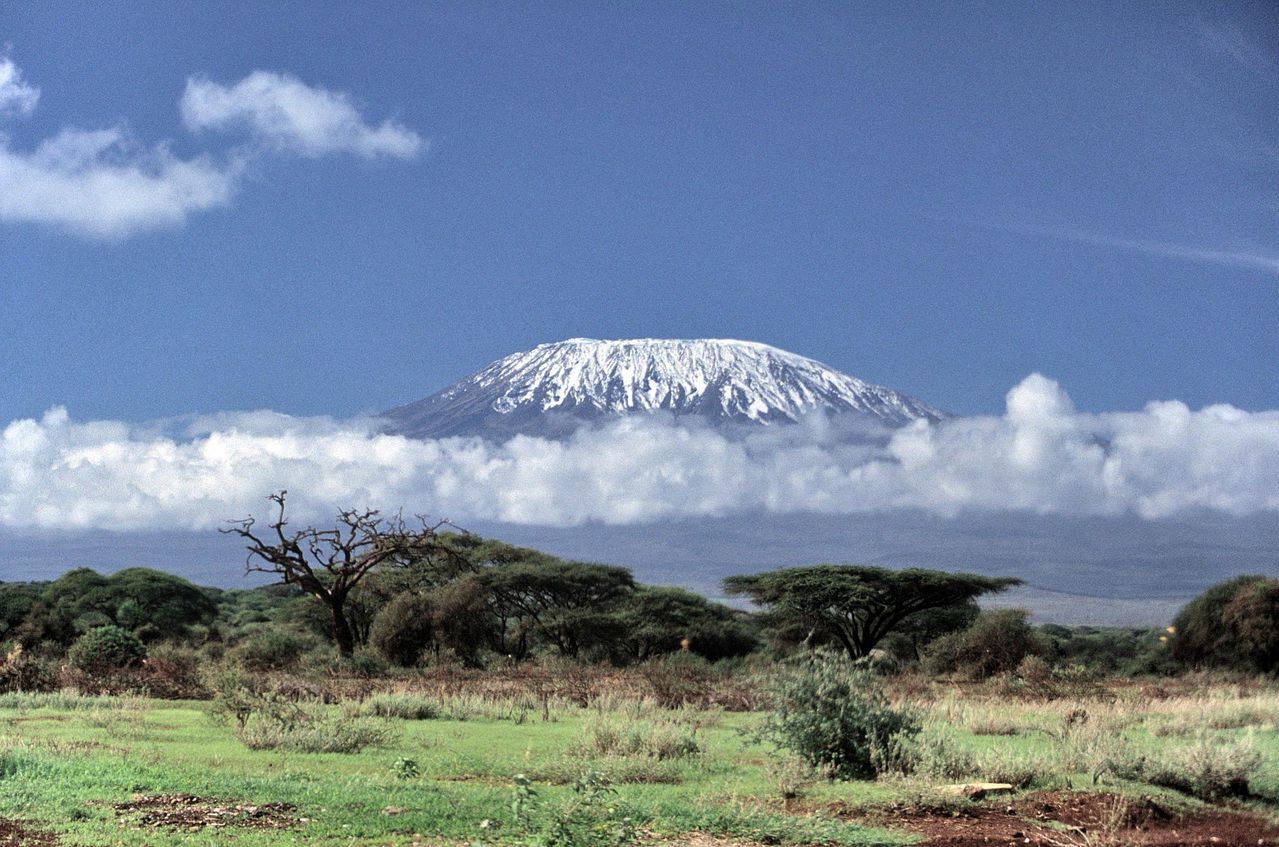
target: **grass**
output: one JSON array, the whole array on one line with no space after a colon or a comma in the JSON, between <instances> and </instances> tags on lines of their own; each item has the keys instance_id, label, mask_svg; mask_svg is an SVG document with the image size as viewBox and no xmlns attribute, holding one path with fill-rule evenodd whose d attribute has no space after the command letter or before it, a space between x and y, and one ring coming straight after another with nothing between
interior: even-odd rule
<instances>
[{"instance_id":1,"label":"grass","mask_svg":"<svg viewBox=\"0 0 1279 847\"><path fill-rule=\"evenodd\" d=\"M1168 785L1167 765L1205 767L1201 757L1242 746L1260 762L1250 786L1262 803L1279 803L1278 692L1219 688L1143 701L1134 690L1105 701L1019 702L987 691L932 690L912 701L923 710L933 764L922 776L836 784L815 777L789 758L751 740L760 715L685 708L668 711L640 698L605 698L584 709L565 701L547 702L406 692L320 708L326 722L354 721L371 730L372 743L355 753L299 752L287 749L250 749L236 737L236 726L210 718L207 704L55 695L0 695L0 817L23 818L58 834L66 845L327 845L353 847L414 844L417 832L429 843L467 843L479 837L481 821L490 821L484 840L499 843L515 831L511 808L511 779L525 773L550 805L569 800L573 784L587 769L604 773L639 826L666 839L697 831L730 840L784 844L885 845L910 843L910 836L866 827L835 816L828 808L885 805L923 793L942 782L979 778L1045 787L1092 786L1138 795L1159 792L1177 802L1194 803L1177 790L1154 788L1121 768L1097 770L1100 761L1141 755ZM188 831L143 829L118 818L111 806L136 794L184 793L236 803L291 803L306 822L291 830L216 829Z\"/></svg>"}]
</instances>

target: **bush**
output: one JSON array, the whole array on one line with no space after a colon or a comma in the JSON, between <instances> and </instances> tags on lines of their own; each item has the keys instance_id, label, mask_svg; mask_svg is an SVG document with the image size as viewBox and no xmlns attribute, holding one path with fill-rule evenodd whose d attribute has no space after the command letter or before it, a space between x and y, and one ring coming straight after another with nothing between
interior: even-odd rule
<instances>
[{"instance_id":1,"label":"bush","mask_svg":"<svg viewBox=\"0 0 1279 847\"><path fill-rule=\"evenodd\" d=\"M630 847L639 841L639 830L624 806L615 799L616 792L600 772L592 770L581 775L574 783L570 799L556 807L545 804L529 779L521 774L514 777L513 797L509 807L513 815L514 840L529 847ZM483 837L473 842L473 847L486 847L487 843ZM481 826L487 829L491 822L485 821Z\"/></svg>"},{"instance_id":2,"label":"bush","mask_svg":"<svg viewBox=\"0 0 1279 847\"><path fill-rule=\"evenodd\" d=\"M887 768L894 748L920 731L920 721L913 712L894 708L888 700L879 677L866 667L851 665L845 658L827 653L815 653L778 675L770 687L771 708L766 716L761 733L763 738L794 753L810 764L836 777L849 779L874 777Z\"/></svg>"},{"instance_id":3,"label":"bush","mask_svg":"<svg viewBox=\"0 0 1279 847\"><path fill-rule=\"evenodd\" d=\"M146 648L135 635L115 625L107 625L93 628L80 637L73 645L68 653L68 659L71 665L80 670L90 672L124 668L139 662L146 656Z\"/></svg>"},{"instance_id":4,"label":"bush","mask_svg":"<svg viewBox=\"0 0 1279 847\"><path fill-rule=\"evenodd\" d=\"M1279 581L1259 575L1249 575L1234 578L1211 587L1185 606L1174 619L1170 647L1171 656L1185 667L1212 667L1253 672L1266 672L1274 669L1279 658L1279 646L1274 635L1279 614Z\"/></svg>"},{"instance_id":5,"label":"bush","mask_svg":"<svg viewBox=\"0 0 1279 847\"><path fill-rule=\"evenodd\" d=\"M1250 783L1262 764L1262 757L1250 739L1235 743L1224 743L1218 738L1207 736L1190 745L1163 749L1140 757L1131 757L1111 765L1117 776L1177 790L1209 802L1214 802L1233 797L1247 797L1250 793Z\"/></svg>"},{"instance_id":6,"label":"bush","mask_svg":"<svg viewBox=\"0 0 1279 847\"><path fill-rule=\"evenodd\" d=\"M237 646L233 652L234 657L247 670L261 672L283 670L294 666L305 653L314 646L314 639L301 636L286 630L272 627L261 630Z\"/></svg>"},{"instance_id":7,"label":"bush","mask_svg":"<svg viewBox=\"0 0 1279 847\"><path fill-rule=\"evenodd\" d=\"M411 594L402 594L395 597L381 609L373 619L369 640L370 646L387 661L403 667L412 667L418 663L426 649L434 643L433 607L426 598Z\"/></svg>"},{"instance_id":8,"label":"bush","mask_svg":"<svg viewBox=\"0 0 1279 847\"><path fill-rule=\"evenodd\" d=\"M660 760L678 759L696 755L701 752L695 728L673 721L644 721L606 715L599 715L588 720L573 752L587 758L610 756L645 756Z\"/></svg>"},{"instance_id":9,"label":"bush","mask_svg":"<svg viewBox=\"0 0 1279 847\"><path fill-rule=\"evenodd\" d=\"M696 703L706 703L714 689L714 675L710 664L703 658L690 652L681 652L649 660L640 666L640 673L652 688L655 697L662 706L669 708Z\"/></svg>"},{"instance_id":10,"label":"bush","mask_svg":"<svg viewBox=\"0 0 1279 847\"><path fill-rule=\"evenodd\" d=\"M384 745L393 737L390 728L380 721L326 714L322 707L298 705L286 718L267 712L251 714L242 728L237 730L237 737L250 749L281 749L293 752L314 753L356 753L367 747Z\"/></svg>"},{"instance_id":11,"label":"bush","mask_svg":"<svg viewBox=\"0 0 1279 847\"><path fill-rule=\"evenodd\" d=\"M974 679L985 679L997 674L1013 672L1027 656L1042 654L1046 649L1044 642L1027 621L1027 612L1018 608L983 612L969 628L937 639L929 647L926 657L926 667L934 674L959 674Z\"/></svg>"}]
</instances>

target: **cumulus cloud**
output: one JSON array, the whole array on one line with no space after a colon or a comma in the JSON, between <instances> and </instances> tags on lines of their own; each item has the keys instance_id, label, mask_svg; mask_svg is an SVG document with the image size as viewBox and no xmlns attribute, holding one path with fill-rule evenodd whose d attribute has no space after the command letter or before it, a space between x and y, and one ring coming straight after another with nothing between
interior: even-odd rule
<instances>
[{"instance_id":1,"label":"cumulus cloud","mask_svg":"<svg viewBox=\"0 0 1279 847\"><path fill-rule=\"evenodd\" d=\"M95 131L66 129L24 154L0 146L0 220L56 225L81 234L103 238L119 238L144 230L180 224L191 213L229 204L243 163L237 159L218 163L205 156L183 161L163 148L141 149L119 128Z\"/></svg>"},{"instance_id":2,"label":"cumulus cloud","mask_svg":"<svg viewBox=\"0 0 1279 847\"><path fill-rule=\"evenodd\" d=\"M262 507L266 492L289 488L300 519L322 520L340 506L371 506L466 519L565 527L591 522L630 524L682 517L721 516L748 512L849 514L915 508L946 516L995 512L1166 517L1212 511L1241 516L1279 510L1279 412L1250 413L1222 405L1195 411L1176 401L1153 403L1134 413L1080 414L1057 383L1034 374L1009 392L1005 414L911 425L876 443L842 441L822 426L773 429L747 439L729 439L709 429L690 429L657 419L633 418L582 430L562 442L520 436L498 445L476 439L413 440L378 433L369 422L293 418L272 413L222 414L192 423L178 433L114 422L75 422L60 408L37 420L14 421L0 433L0 525L19 528L207 529Z\"/></svg>"},{"instance_id":3,"label":"cumulus cloud","mask_svg":"<svg viewBox=\"0 0 1279 847\"><path fill-rule=\"evenodd\" d=\"M185 124L194 131L205 129L223 130L245 128L260 142L276 149L312 157L341 152L372 158L382 156L410 158L421 152L425 143L416 133L388 119L375 126L366 123L347 94L309 86L292 76L261 71L256 71L230 87L204 78L189 78L180 105Z\"/></svg>"},{"instance_id":4,"label":"cumulus cloud","mask_svg":"<svg viewBox=\"0 0 1279 847\"><path fill-rule=\"evenodd\" d=\"M6 115L29 116L34 109L40 94L39 88L27 84L23 81L21 72L11 59L0 59L0 116Z\"/></svg>"},{"instance_id":5,"label":"cumulus cloud","mask_svg":"<svg viewBox=\"0 0 1279 847\"><path fill-rule=\"evenodd\" d=\"M121 127L93 130L66 128L27 151L14 149L7 137L0 133L0 221L43 224L95 238L120 239L143 231L181 225L191 214L230 205L249 163L265 149L278 149L310 157L341 151L408 158L419 150L424 142L409 130L388 121L374 128L365 124L345 94L307 87L291 77L257 71L230 88L191 78L180 105L186 123L193 128L224 127L245 123L252 131L253 143L185 159L173 154L167 144L143 146ZM24 82L20 69L9 59L0 60L0 117L30 115L37 103L40 90Z\"/></svg>"}]
</instances>

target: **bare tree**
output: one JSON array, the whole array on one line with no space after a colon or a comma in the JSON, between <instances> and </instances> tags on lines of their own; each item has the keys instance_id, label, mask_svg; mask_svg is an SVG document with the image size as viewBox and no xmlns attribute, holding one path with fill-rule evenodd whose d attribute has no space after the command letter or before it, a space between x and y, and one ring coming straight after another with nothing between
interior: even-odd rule
<instances>
[{"instance_id":1,"label":"bare tree","mask_svg":"<svg viewBox=\"0 0 1279 847\"><path fill-rule=\"evenodd\" d=\"M353 589L366 577L383 565L401 565L438 554L452 555L450 547L438 531L448 521L441 521L433 525L420 518L420 528L410 529L400 516L384 519L376 509L340 511L333 529L305 528L288 533L285 512L286 490L268 497L275 506L275 517L267 526L268 533L255 530L258 521L252 516L228 524L221 532L240 536L247 541L246 573L265 573L278 576L283 584L294 585L323 603L331 614L332 634L340 655L351 655L355 646L354 632L345 612L346 603Z\"/></svg>"}]
</instances>

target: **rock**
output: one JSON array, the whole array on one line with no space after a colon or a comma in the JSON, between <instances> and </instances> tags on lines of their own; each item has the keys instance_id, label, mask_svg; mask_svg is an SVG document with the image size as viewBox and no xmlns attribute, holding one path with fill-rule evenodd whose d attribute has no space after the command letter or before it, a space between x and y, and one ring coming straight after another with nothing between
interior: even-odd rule
<instances>
[{"instance_id":1,"label":"rock","mask_svg":"<svg viewBox=\"0 0 1279 847\"><path fill-rule=\"evenodd\" d=\"M948 793L976 800L982 799L988 796L1008 794L1014 793L1014 788L1011 784L1001 783L969 783L956 785L945 786L944 790Z\"/></svg>"}]
</instances>

